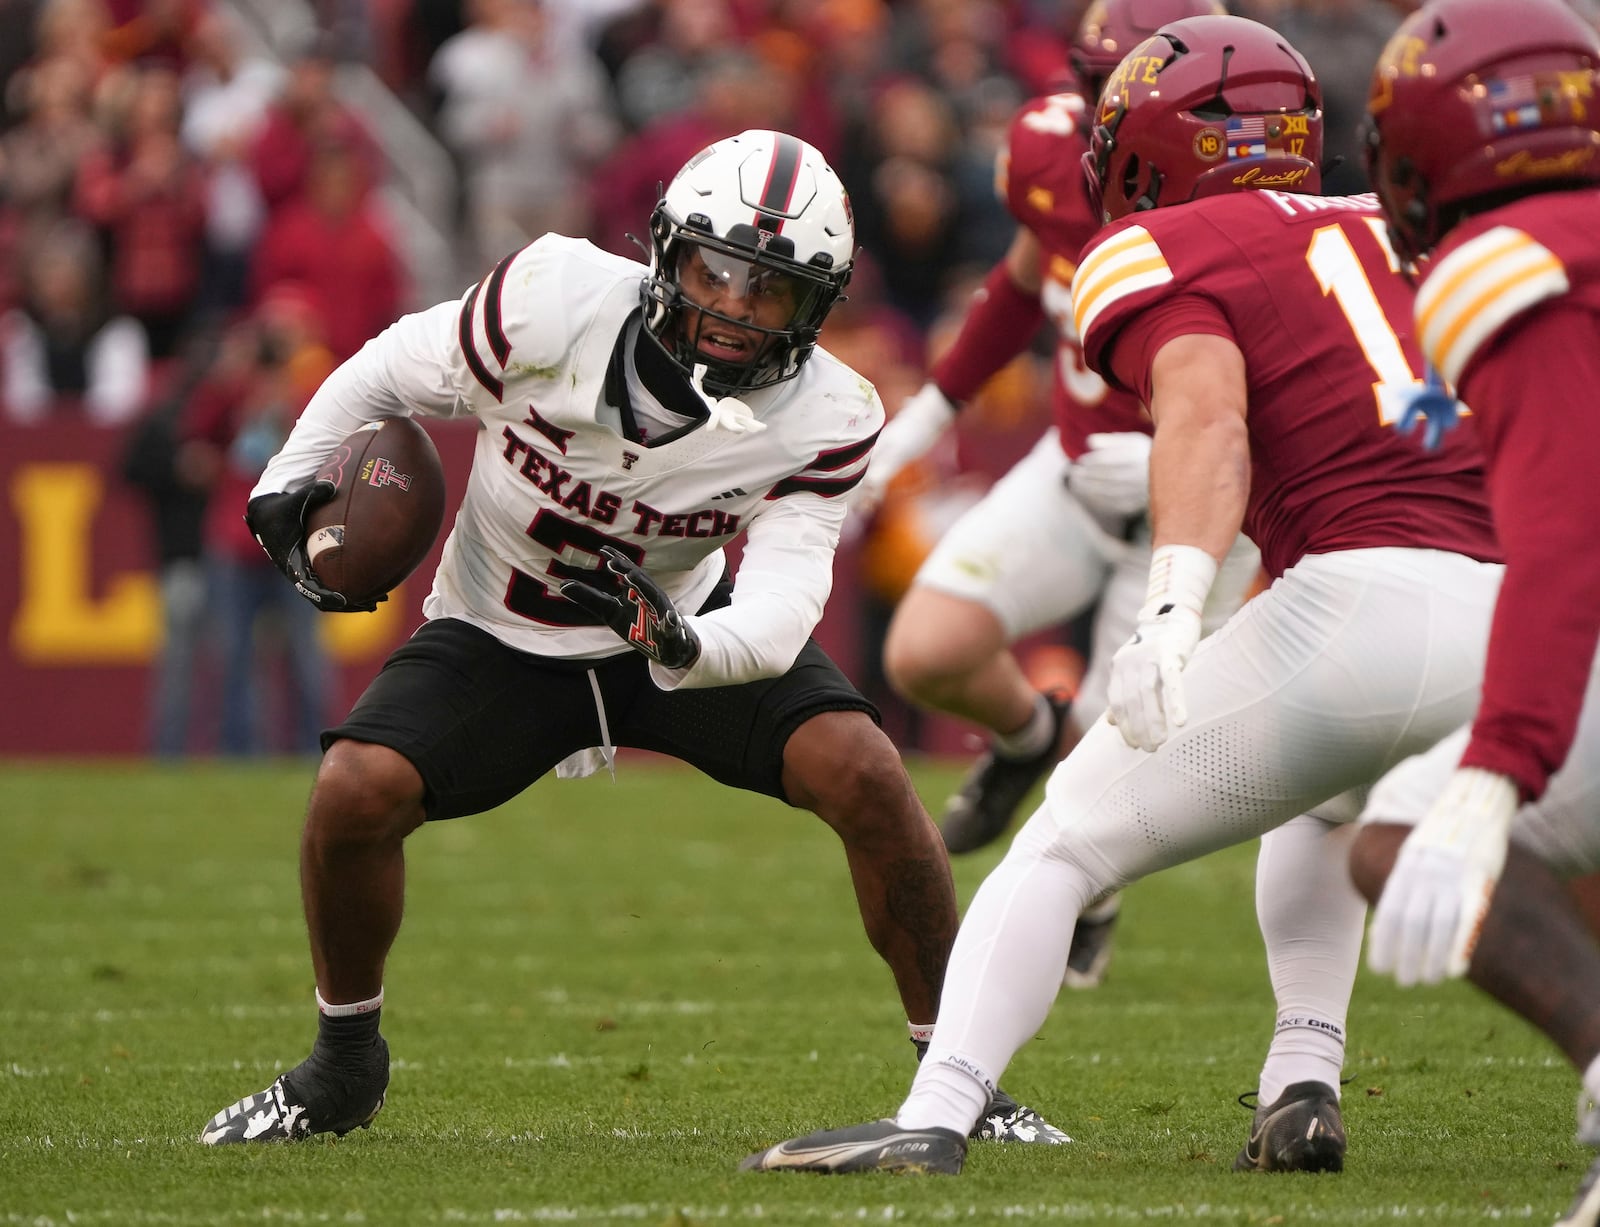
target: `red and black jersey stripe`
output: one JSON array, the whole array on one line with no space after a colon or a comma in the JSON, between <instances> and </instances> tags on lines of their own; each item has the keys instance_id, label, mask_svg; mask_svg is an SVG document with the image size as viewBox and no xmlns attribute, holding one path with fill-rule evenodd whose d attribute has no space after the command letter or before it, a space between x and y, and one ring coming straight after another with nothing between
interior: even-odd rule
<instances>
[{"instance_id":1,"label":"red and black jersey stripe","mask_svg":"<svg viewBox=\"0 0 1600 1227\"><path fill-rule=\"evenodd\" d=\"M477 381L499 401L503 398L503 382L492 373L478 351L473 331L474 313L481 292L484 302L484 328L491 353L502 370L510 357L511 345L503 327L502 292L505 279L516 252L502 260L487 278L473 288L463 305L459 320L458 339L466 364Z\"/></svg>"},{"instance_id":2,"label":"red and black jersey stripe","mask_svg":"<svg viewBox=\"0 0 1600 1227\"><path fill-rule=\"evenodd\" d=\"M835 471L847 467L868 454L881 433L881 429L870 436L853 444L821 452L808 468L812 470Z\"/></svg>"},{"instance_id":3,"label":"red and black jersey stripe","mask_svg":"<svg viewBox=\"0 0 1600 1227\"><path fill-rule=\"evenodd\" d=\"M789 210L798 181L802 152L801 141L790 135L779 132L770 162L755 221L756 226L773 234L781 233L784 216Z\"/></svg>"},{"instance_id":4,"label":"red and black jersey stripe","mask_svg":"<svg viewBox=\"0 0 1600 1227\"><path fill-rule=\"evenodd\" d=\"M861 482L865 469L847 478L826 478L802 474L778 481L765 496L769 500L797 493L810 493L826 498L837 497L848 492Z\"/></svg>"},{"instance_id":5,"label":"red and black jersey stripe","mask_svg":"<svg viewBox=\"0 0 1600 1227\"><path fill-rule=\"evenodd\" d=\"M853 444L821 452L806 469L775 484L765 497L770 500L794 493L810 493L823 497L837 497L850 491L861 481L866 471L865 467L846 477L825 476L850 466L867 457L881 431Z\"/></svg>"},{"instance_id":6,"label":"red and black jersey stripe","mask_svg":"<svg viewBox=\"0 0 1600 1227\"><path fill-rule=\"evenodd\" d=\"M510 265L515 257L514 253L504 258L495 268L487 280L485 291L485 328L492 352L497 362L504 367L509 357L511 345L504 331L502 319L502 289Z\"/></svg>"}]
</instances>

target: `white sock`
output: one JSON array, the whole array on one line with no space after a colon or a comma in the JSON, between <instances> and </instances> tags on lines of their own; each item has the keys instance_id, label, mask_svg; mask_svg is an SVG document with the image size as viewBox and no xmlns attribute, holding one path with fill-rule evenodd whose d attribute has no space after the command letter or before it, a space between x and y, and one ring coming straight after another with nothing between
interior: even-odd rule
<instances>
[{"instance_id":1,"label":"white sock","mask_svg":"<svg viewBox=\"0 0 1600 1227\"><path fill-rule=\"evenodd\" d=\"M1038 757L1048 749L1056 732L1054 716L1050 704L1043 693L1035 693L1033 714L1020 728L1009 734L994 734L991 745L998 757L1014 759L1030 759Z\"/></svg>"},{"instance_id":2,"label":"white sock","mask_svg":"<svg viewBox=\"0 0 1600 1227\"><path fill-rule=\"evenodd\" d=\"M1259 1081L1259 1103L1270 1104L1292 1083L1315 1080L1338 1091L1345 1052L1346 1013L1358 966L1366 913L1365 902L1352 886L1347 868L1349 847L1356 834L1355 824L1337 825L1304 814L1262 837L1256 877L1257 910L1277 1006L1276 1030Z\"/></svg>"},{"instance_id":3,"label":"white sock","mask_svg":"<svg viewBox=\"0 0 1600 1227\"><path fill-rule=\"evenodd\" d=\"M328 1017L345 1017L368 1013L381 1008L384 998L382 988L375 998L352 1003L334 1004L325 1001L318 988L316 995L319 1012Z\"/></svg>"},{"instance_id":4,"label":"white sock","mask_svg":"<svg viewBox=\"0 0 1600 1227\"><path fill-rule=\"evenodd\" d=\"M991 1088L1018 1049L1035 1035L1052 1008L1063 976L1075 920L1082 906L1104 889L1077 866L1050 854L1057 830L1049 813L1042 810L1023 827L1006 857L979 888L960 927L948 966L934 1041L896 1118L904 1127L945 1127L967 1136L987 1106Z\"/></svg>"},{"instance_id":5,"label":"white sock","mask_svg":"<svg viewBox=\"0 0 1600 1227\"><path fill-rule=\"evenodd\" d=\"M964 1063L953 1063L945 1057L936 1057L931 1050L919 1067L913 1089L895 1117L897 1123L904 1129L951 1128L965 1137L987 1108L993 1094L992 1083L976 1069L966 1068Z\"/></svg>"}]
</instances>

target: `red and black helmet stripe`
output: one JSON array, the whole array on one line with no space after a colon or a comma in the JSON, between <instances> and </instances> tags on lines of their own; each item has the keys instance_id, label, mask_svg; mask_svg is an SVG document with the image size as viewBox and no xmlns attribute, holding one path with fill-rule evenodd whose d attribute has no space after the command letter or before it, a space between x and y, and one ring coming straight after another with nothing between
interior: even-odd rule
<instances>
[{"instance_id":1,"label":"red and black helmet stripe","mask_svg":"<svg viewBox=\"0 0 1600 1227\"><path fill-rule=\"evenodd\" d=\"M755 221L756 226L773 234L780 234L784 219L781 215L788 212L798 180L798 174L802 156L802 145L798 139L788 134L778 133Z\"/></svg>"}]
</instances>

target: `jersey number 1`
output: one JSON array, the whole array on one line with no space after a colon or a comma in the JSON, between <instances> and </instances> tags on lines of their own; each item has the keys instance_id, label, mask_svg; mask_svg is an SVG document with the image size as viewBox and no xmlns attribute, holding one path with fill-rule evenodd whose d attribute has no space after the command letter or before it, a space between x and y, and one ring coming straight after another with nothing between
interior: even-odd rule
<instances>
[{"instance_id":1,"label":"jersey number 1","mask_svg":"<svg viewBox=\"0 0 1600 1227\"><path fill-rule=\"evenodd\" d=\"M1305 257L1325 296L1331 296L1343 314L1376 377L1372 386L1381 424L1392 425L1406 401L1406 393L1424 383L1421 374L1415 370L1382 307L1377 294L1347 231L1339 224L1317 227L1312 236ZM1398 272L1399 263L1380 218L1363 217L1391 270Z\"/></svg>"}]
</instances>

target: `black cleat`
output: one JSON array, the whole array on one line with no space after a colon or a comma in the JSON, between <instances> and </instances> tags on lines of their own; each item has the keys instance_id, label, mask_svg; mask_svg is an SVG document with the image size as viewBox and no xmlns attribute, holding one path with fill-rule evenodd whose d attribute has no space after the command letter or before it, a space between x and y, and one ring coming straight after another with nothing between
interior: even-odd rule
<instances>
[{"instance_id":1,"label":"black cleat","mask_svg":"<svg viewBox=\"0 0 1600 1227\"><path fill-rule=\"evenodd\" d=\"M983 848L1004 834L1021 804L1036 784L1047 775L1059 759L1059 746L1071 700L1047 694L1054 729L1047 749L1035 757L1020 760L1001 757L991 748L975 763L957 793L946 803L939 830L949 854L965 854Z\"/></svg>"},{"instance_id":2,"label":"black cleat","mask_svg":"<svg viewBox=\"0 0 1600 1227\"><path fill-rule=\"evenodd\" d=\"M975 1125L969 1137L975 1140L990 1140L1010 1143L1044 1145L1061 1145L1070 1143L1071 1139L1066 1133L1048 1122L1034 1110L1020 1104L1002 1088L997 1087L984 1114Z\"/></svg>"},{"instance_id":3,"label":"black cleat","mask_svg":"<svg viewBox=\"0 0 1600 1227\"><path fill-rule=\"evenodd\" d=\"M1103 982L1113 951L1113 936L1120 914L1120 894L1114 894L1081 915L1076 922L1062 986L1073 989L1088 989L1097 987Z\"/></svg>"},{"instance_id":4,"label":"black cleat","mask_svg":"<svg viewBox=\"0 0 1600 1227\"><path fill-rule=\"evenodd\" d=\"M199 1141L206 1145L292 1141L327 1132L339 1137L357 1128L368 1128L384 1104L389 1074L387 1046L380 1036L377 1041L378 1059L371 1069L354 1076L331 1073L315 1055L275 1080L266 1090L246 1097L219 1112L202 1131Z\"/></svg>"},{"instance_id":5,"label":"black cleat","mask_svg":"<svg viewBox=\"0 0 1600 1227\"><path fill-rule=\"evenodd\" d=\"M1289 1085L1272 1105L1256 1105L1250 1138L1232 1165L1235 1171L1280 1172L1284 1171L1341 1172L1347 1144L1336 1091L1328 1085L1312 1080ZM1248 1107L1252 1093L1240 1097L1240 1102Z\"/></svg>"},{"instance_id":6,"label":"black cleat","mask_svg":"<svg viewBox=\"0 0 1600 1227\"><path fill-rule=\"evenodd\" d=\"M740 1170L755 1171L793 1170L830 1174L879 1171L907 1174L960 1174L967 1151L967 1141L953 1130L938 1128L908 1130L888 1118L839 1129L821 1131L783 1142L746 1157L740 1164Z\"/></svg>"}]
</instances>

